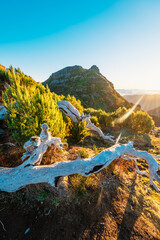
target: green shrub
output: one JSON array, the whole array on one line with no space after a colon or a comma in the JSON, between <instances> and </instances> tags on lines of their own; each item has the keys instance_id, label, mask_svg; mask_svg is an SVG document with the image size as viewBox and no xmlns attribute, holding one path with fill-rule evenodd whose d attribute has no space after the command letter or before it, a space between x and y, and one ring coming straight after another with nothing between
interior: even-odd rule
<instances>
[{"instance_id":1,"label":"green shrub","mask_svg":"<svg viewBox=\"0 0 160 240\"><path fill-rule=\"evenodd\" d=\"M57 208L59 204L59 202L57 198L53 198L53 202L52 200L54 206Z\"/></svg>"},{"instance_id":2,"label":"green shrub","mask_svg":"<svg viewBox=\"0 0 160 240\"><path fill-rule=\"evenodd\" d=\"M96 116L92 116L91 118L91 122L95 124L97 126L99 126L98 118Z\"/></svg>"},{"instance_id":3,"label":"green shrub","mask_svg":"<svg viewBox=\"0 0 160 240\"><path fill-rule=\"evenodd\" d=\"M81 148L78 153L81 158L88 158L89 156L89 154L87 152L85 148Z\"/></svg>"},{"instance_id":4,"label":"green shrub","mask_svg":"<svg viewBox=\"0 0 160 240\"><path fill-rule=\"evenodd\" d=\"M93 144L93 150L95 153L96 154L99 152L95 144Z\"/></svg>"},{"instance_id":5,"label":"green shrub","mask_svg":"<svg viewBox=\"0 0 160 240\"><path fill-rule=\"evenodd\" d=\"M89 135L88 131L89 130L85 129L85 122L80 121L77 123L71 123L71 125L69 127L69 136L70 140L74 141L75 143L79 143L81 141L87 136Z\"/></svg>"},{"instance_id":6,"label":"green shrub","mask_svg":"<svg viewBox=\"0 0 160 240\"><path fill-rule=\"evenodd\" d=\"M26 82L23 84L21 77L13 72L10 79L12 84L12 86L7 89L5 93L3 93L3 98L4 106L7 108L9 115L7 119L8 126L11 131L13 138L18 142L23 144L27 140L32 136L40 134L40 126L43 122L47 123L53 136L61 137L62 141L65 137L65 129L66 125L63 120L62 113L58 109L56 102L52 98L52 94L48 88L47 89L40 84L36 84L31 87L26 85Z\"/></svg>"},{"instance_id":7,"label":"green shrub","mask_svg":"<svg viewBox=\"0 0 160 240\"><path fill-rule=\"evenodd\" d=\"M86 177L83 176L79 174L76 174L69 176L69 180L70 184L72 190L75 195L76 198L79 202L82 198L82 197L86 196L87 198L91 198L96 196L98 188L99 182L99 178L94 175L93 175Z\"/></svg>"},{"instance_id":8,"label":"green shrub","mask_svg":"<svg viewBox=\"0 0 160 240\"><path fill-rule=\"evenodd\" d=\"M0 69L0 81L9 83L9 74L6 70L2 69Z\"/></svg>"},{"instance_id":9,"label":"green shrub","mask_svg":"<svg viewBox=\"0 0 160 240\"><path fill-rule=\"evenodd\" d=\"M99 123L102 129L104 128L102 127L113 127L116 131L116 129L120 130L125 128L128 129L132 130L138 133L149 133L153 127L154 126L154 122L152 118L148 113L144 112L141 110L133 112L127 116L127 113L131 110L124 107L119 107L116 111L107 113L105 111L92 109L92 108L85 109L84 111L86 114L90 113L92 117L94 123L97 122ZM126 114L126 118L122 118L125 116Z\"/></svg>"},{"instance_id":10,"label":"green shrub","mask_svg":"<svg viewBox=\"0 0 160 240\"><path fill-rule=\"evenodd\" d=\"M151 141L151 139L149 135L140 133L141 134L137 134L134 138L133 141L134 139L134 146L140 148L140 149L144 149L148 148L152 146Z\"/></svg>"},{"instance_id":11,"label":"green shrub","mask_svg":"<svg viewBox=\"0 0 160 240\"><path fill-rule=\"evenodd\" d=\"M149 133L153 127L154 126L154 122L152 118L148 113L141 111L137 111L133 116L131 120L131 128L136 131L140 133Z\"/></svg>"},{"instance_id":12,"label":"green shrub","mask_svg":"<svg viewBox=\"0 0 160 240\"><path fill-rule=\"evenodd\" d=\"M80 196L83 195L86 190L85 181L86 181L85 177L81 176L83 175L77 174L75 174L70 177L71 187L75 194L80 195Z\"/></svg>"},{"instance_id":13,"label":"green shrub","mask_svg":"<svg viewBox=\"0 0 160 240\"><path fill-rule=\"evenodd\" d=\"M42 201L46 199L46 193L45 192L41 192L39 196L38 195L37 200Z\"/></svg>"}]
</instances>

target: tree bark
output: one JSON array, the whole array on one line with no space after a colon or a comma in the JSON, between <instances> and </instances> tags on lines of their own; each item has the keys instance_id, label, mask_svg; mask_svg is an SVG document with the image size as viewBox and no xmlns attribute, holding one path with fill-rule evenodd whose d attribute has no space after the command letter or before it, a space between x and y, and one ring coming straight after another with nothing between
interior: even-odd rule
<instances>
[{"instance_id":1,"label":"tree bark","mask_svg":"<svg viewBox=\"0 0 160 240\"><path fill-rule=\"evenodd\" d=\"M153 181L153 179L160 183L160 179L157 173L159 166L156 160L148 153L144 151L138 151L133 148L133 144L130 142L126 144L121 145L117 144L109 148L104 150L92 158L75 160L76 161L65 161L56 163L52 165L47 165L43 166L38 165L44 154L47 149L47 147L54 143L55 138L53 139L48 139L42 142L39 147L35 150L28 160L23 163L19 166L14 168L0 168L0 191L12 192L16 191L30 184L45 183L55 186L55 180L57 177L66 176L73 174L80 174L86 177L98 172L109 165L114 159L116 159L125 154L140 158L142 158L146 160L149 166L149 172L150 182L156 190L160 192L160 190Z\"/></svg>"}]
</instances>

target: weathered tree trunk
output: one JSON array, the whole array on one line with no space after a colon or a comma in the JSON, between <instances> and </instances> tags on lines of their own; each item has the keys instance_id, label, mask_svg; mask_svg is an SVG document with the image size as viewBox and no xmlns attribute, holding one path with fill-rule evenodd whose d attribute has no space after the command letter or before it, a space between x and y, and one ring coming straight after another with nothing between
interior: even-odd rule
<instances>
[{"instance_id":1,"label":"weathered tree trunk","mask_svg":"<svg viewBox=\"0 0 160 240\"><path fill-rule=\"evenodd\" d=\"M86 121L87 123L88 124L84 127L86 128L90 131L97 133L104 141L108 140L114 143L113 136L105 135L104 134L101 130L101 129L94 125L95 124L90 121L91 116L90 114L84 115L80 115L79 111L69 102L64 100L60 101L57 101L57 103L59 110L63 112L63 113L69 117L70 117L73 122L77 122L81 120L82 121Z\"/></svg>"},{"instance_id":2,"label":"weathered tree trunk","mask_svg":"<svg viewBox=\"0 0 160 240\"><path fill-rule=\"evenodd\" d=\"M41 166L39 165L44 153L46 152L48 145L55 144L61 148L61 143L59 139L54 138L50 137L45 139L32 153L28 160L27 160L19 166L14 168L0 168L0 191L12 192L16 191L24 187L29 184L45 183L49 183L50 185L55 186L55 178L62 176L66 176L77 173L82 175L86 177L90 175L100 171L107 166L114 160L125 154L144 159L148 162L149 166L149 172L150 182L158 192L160 189L154 184L153 179L154 179L160 183L160 179L157 173L159 166L156 160L149 153L142 151L138 151L133 148L132 143L125 144L121 145L117 144L109 148L104 150L95 156L91 158L72 161L67 161L56 163L52 165Z\"/></svg>"},{"instance_id":3,"label":"weathered tree trunk","mask_svg":"<svg viewBox=\"0 0 160 240\"><path fill-rule=\"evenodd\" d=\"M151 185L160 193L160 190L152 180L156 180L160 184L160 178L157 173L160 168L158 163L151 154L145 151L139 151L134 149L131 142L122 145L116 144L109 148L102 151L102 152L91 158L85 159L81 159L73 161L65 161L61 162L51 165L41 166L40 164L42 160L44 154L49 146L54 145L54 149L58 148L62 148L64 144L61 142L60 138L53 138L48 130L48 126L46 124L42 124L42 131L39 137L32 137L24 146L26 153L22 157L22 161L29 157L27 160L23 162L20 166L13 168L0 168L0 191L12 192L16 191L30 184L44 183L48 183L53 186L55 186L55 180L56 178L78 173L86 177L90 175L100 171L104 168L108 166L113 160L118 158L123 155L125 160L129 160L132 158L129 156L133 156L136 163L136 167L137 173L144 175L149 176L149 180ZM103 139L108 139L112 141L112 136L105 136L95 125L91 123L90 116L86 115L81 117L78 110L73 107L69 102L65 101L61 101L57 103L60 109L60 110L64 110L65 114L69 116L73 121L82 120L86 120L88 129L96 131ZM142 158L146 160L149 166L149 175L145 172L141 172L138 168L136 158Z\"/></svg>"}]
</instances>

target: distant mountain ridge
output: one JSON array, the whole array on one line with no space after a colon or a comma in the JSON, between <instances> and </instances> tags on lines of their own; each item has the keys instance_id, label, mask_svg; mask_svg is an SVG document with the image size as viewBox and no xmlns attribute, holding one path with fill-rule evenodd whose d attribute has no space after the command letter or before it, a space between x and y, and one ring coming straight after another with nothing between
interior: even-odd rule
<instances>
[{"instance_id":1,"label":"distant mountain ridge","mask_svg":"<svg viewBox=\"0 0 160 240\"><path fill-rule=\"evenodd\" d=\"M135 104L141 97L142 95L143 97L139 104L140 104L143 110L145 111L149 111L156 108L160 107L160 94L143 94L145 95L139 94L135 94L137 95L124 95L123 97L127 99L128 101L133 103Z\"/></svg>"},{"instance_id":2,"label":"distant mountain ridge","mask_svg":"<svg viewBox=\"0 0 160 240\"><path fill-rule=\"evenodd\" d=\"M128 95L147 95L160 94L160 90L153 90L139 89L116 89L116 90L119 94L123 96Z\"/></svg>"},{"instance_id":3,"label":"distant mountain ridge","mask_svg":"<svg viewBox=\"0 0 160 240\"><path fill-rule=\"evenodd\" d=\"M91 107L97 109L102 109L106 111L112 111L116 110L119 106L124 106L128 108L132 106L132 104L122 97L119 93L115 91L113 84L105 77L101 74L98 67L94 65L89 69L85 69L80 66L76 65L74 66L70 66L58 71L54 73L43 83L46 87L47 84L51 91L53 91L58 94L69 95L67 94L74 95L78 99L80 99L84 107Z\"/></svg>"},{"instance_id":4,"label":"distant mountain ridge","mask_svg":"<svg viewBox=\"0 0 160 240\"><path fill-rule=\"evenodd\" d=\"M152 117L155 122L155 125L159 127L160 125L160 107L156 107L158 108L155 108L147 112L152 116Z\"/></svg>"},{"instance_id":5,"label":"distant mountain ridge","mask_svg":"<svg viewBox=\"0 0 160 240\"><path fill-rule=\"evenodd\" d=\"M155 115L160 117L160 107L158 107L153 109L147 112L150 114Z\"/></svg>"}]
</instances>

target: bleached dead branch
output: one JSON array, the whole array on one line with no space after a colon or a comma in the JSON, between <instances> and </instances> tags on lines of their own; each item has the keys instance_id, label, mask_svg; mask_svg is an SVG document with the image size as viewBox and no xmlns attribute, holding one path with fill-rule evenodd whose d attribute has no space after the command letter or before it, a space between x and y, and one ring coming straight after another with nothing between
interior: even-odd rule
<instances>
[{"instance_id":1,"label":"bleached dead branch","mask_svg":"<svg viewBox=\"0 0 160 240\"><path fill-rule=\"evenodd\" d=\"M60 111L61 111L66 115L71 118L72 121L74 122L78 122L79 120L88 122L86 123L88 124L84 127L93 132L96 132L104 141L108 140L114 142L113 137L114 136L104 135L103 133L100 128L99 128L92 123L90 119L91 117L91 115L89 114L84 115L80 115L79 111L69 102L64 100L60 101L57 101L57 105L58 105Z\"/></svg>"},{"instance_id":2,"label":"bleached dead branch","mask_svg":"<svg viewBox=\"0 0 160 240\"><path fill-rule=\"evenodd\" d=\"M135 161L136 166L136 170L138 174L149 176L149 181L152 186L160 193L160 189L156 185L153 180L156 180L160 185L160 178L157 172L160 168L158 163L152 155L145 151L139 151L134 149L131 142L122 145L116 144L109 148L104 150L95 156L91 158L85 159L80 159L73 161L65 161L61 162L51 165L46 165L40 166L43 156L49 146L53 146L54 149L59 148L63 148L64 143L61 142L60 138L56 138L52 137L46 124L41 124L42 131L40 136L36 136L31 138L24 146L26 153L22 157L23 162L20 166L13 168L0 168L0 191L12 192L16 191L30 184L44 183L48 183L53 186L55 186L55 179L65 176L78 173L86 177L90 175L98 172L109 165L113 160L125 155L124 159L129 160L133 157ZM73 107L73 105L66 101L59 101L57 103L60 109L75 122L79 120L86 121L87 123L86 128L93 131L97 132L103 139L108 139L113 142L112 136L105 136L100 129L95 126L90 120L91 115L80 115L77 109ZM146 160L149 166L149 175L145 172L141 172L138 167L136 159L138 158L142 158ZM24 161L27 157L28 159Z\"/></svg>"},{"instance_id":3,"label":"bleached dead branch","mask_svg":"<svg viewBox=\"0 0 160 240\"><path fill-rule=\"evenodd\" d=\"M53 186L55 186L55 179L60 177L67 176L73 174L80 174L86 177L90 175L98 172L109 165L113 160L119 158L125 154L132 156L136 158L142 158L146 160L149 166L149 173L150 183L158 192L160 189L154 184L153 179L160 183L160 179L157 173L159 166L156 160L148 153L144 151L139 151L134 149L132 143L125 144L121 145L117 144L109 148L104 150L92 158L75 160L76 161L65 161L53 164L54 165L39 165L42 159L42 158L48 147L55 144L57 147L62 148L63 146L59 138L54 138L49 134L47 126L43 124L42 127L41 139L43 139L38 147L34 149L29 158L25 161L19 166L14 168L0 168L0 191L12 192L16 191L30 184L44 183L48 183ZM47 134L45 133L47 128Z\"/></svg>"}]
</instances>

